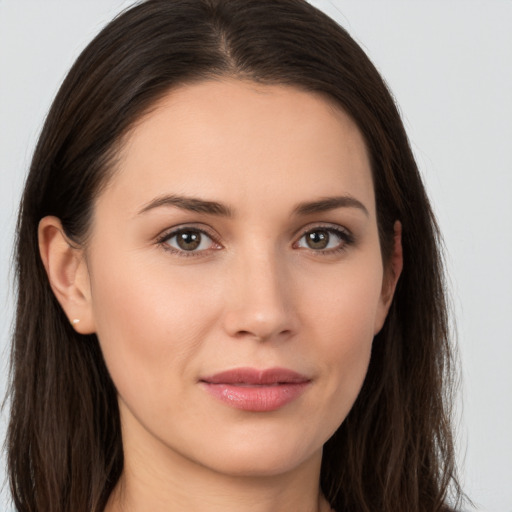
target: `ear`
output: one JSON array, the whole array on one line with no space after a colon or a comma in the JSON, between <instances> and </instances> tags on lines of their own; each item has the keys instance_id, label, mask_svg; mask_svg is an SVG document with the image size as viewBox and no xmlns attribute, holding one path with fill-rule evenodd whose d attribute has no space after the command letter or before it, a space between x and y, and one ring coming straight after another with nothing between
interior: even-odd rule
<instances>
[{"instance_id":1,"label":"ear","mask_svg":"<svg viewBox=\"0 0 512 512\"><path fill-rule=\"evenodd\" d=\"M381 330L390 308L397 284L403 268L402 233L402 227L401 222L397 220L394 224L394 231L393 250L390 262L384 272L383 284L374 329L374 336Z\"/></svg>"},{"instance_id":2,"label":"ear","mask_svg":"<svg viewBox=\"0 0 512 512\"><path fill-rule=\"evenodd\" d=\"M77 247L66 237L60 221L57 217L47 216L40 221L38 231L39 249L43 264L46 270L51 288L57 299L75 330L81 334L90 334L96 331L93 320L91 295L89 275L83 249Z\"/></svg>"}]
</instances>

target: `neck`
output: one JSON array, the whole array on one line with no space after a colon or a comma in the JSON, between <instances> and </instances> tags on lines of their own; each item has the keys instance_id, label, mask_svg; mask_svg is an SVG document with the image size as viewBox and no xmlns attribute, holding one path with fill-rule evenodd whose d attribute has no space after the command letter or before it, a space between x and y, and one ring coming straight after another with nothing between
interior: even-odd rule
<instances>
[{"instance_id":1,"label":"neck","mask_svg":"<svg viewBox=\"0 0 512 512\"><path fill-rule=\"evenodd\" d=\"M156 512L203 512L207 510L211 512L298 512L327 512L331 510L325 498L321 495L317 479L312 480L308 471L295 471L289 474L269 477L237 477L222 475L209 475L195 471L192 476L182 467L176 474L168 474L164 477L155 467L138 466L137 470L129 464L124 470L121 478L110 499L104 512L141 512L149 510Z\"/></svg>"},{"instance_id":2,"label":"neck","mask_svg":"<svg viewBox=\"0 0 512 512\"><path fill-rule=\"evenodd\" d=\"M108 502L105 512L180 512L256 512L327 512L331 510L327 502L321 494L319 484L321 453L317 453L298 467L280 474L263 475L233 475L218 473L182 457L174 452L169 453L161 448L150 455L144 451L126 450L123 473Z\"/></svg>"},{"instance_id":3,"label":"neck","mask_svg":"<svg viewBox=\"0 0 512 512\"><path fill-rule=\"evenodd\" d=\"M203 512L207 510L211 512L284 512L330 512L331 508L319 491L316 495L311 494L301 499L289 489L250 484L245 486L235 485L218 487L216 492L212 489L204 489L196 481L197 488L191 489L190 485L182 486L178 489L171 485L166 487L165 492L161 491L153 495L150 488L140 488L136 482L131 482L124 476L108 502L105 512L141 512L149 510L156 512Z\"/></svg>"}]
</instances>

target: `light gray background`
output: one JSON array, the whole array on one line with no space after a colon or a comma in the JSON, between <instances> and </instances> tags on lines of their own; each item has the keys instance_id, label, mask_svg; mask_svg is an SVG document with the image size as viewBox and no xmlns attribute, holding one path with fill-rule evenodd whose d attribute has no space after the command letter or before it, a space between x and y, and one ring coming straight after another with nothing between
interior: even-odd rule
<instances>
[{"instance_id":1,"label":"light gray background","mask_svg":"<svg viewBox=\"0 0 512 512\"><path fill-rule=\"evenodd\" d=\"M419 164L445 236L450 280L463 372L463 385L458 407L460 419L458 431L459 456L465 488L482 512L512 512L512 335L509 327L512 307L512 0L404 0L400 1L364 0L312 1L336 19L360 42L387 80L398 101ZM110 18L132 1L112 0L0 0L0 354L0 392L5 390L9 336L13 307L10 276L12 239L17 206L25 174L43 118L58 87L77 54ZM8 509L7 494L4 490L0 510ZM6 417L4 413L0 435L4 437ZM0 479L5 478L2 464Z\"/></svg>"}]
</instances>

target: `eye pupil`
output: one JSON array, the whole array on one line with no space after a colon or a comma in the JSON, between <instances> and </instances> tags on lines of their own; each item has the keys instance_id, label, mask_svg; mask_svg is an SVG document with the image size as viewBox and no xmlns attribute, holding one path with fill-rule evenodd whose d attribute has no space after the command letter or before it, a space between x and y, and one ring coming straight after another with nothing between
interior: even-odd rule
<instances>
[{"instance_id":1,"label":"eye pupil","mask_svg":"<svg viewBox=\"0 0 512 512\"><path fill-rule=\"evenodd\" d=\"M182 250L189 251L195 250L200 245L201 241L201 233L194 231L184 231L177 234L176 239L177 244Z\"/></svg>"},{"instance_id":2,"label":"eye pupil","mask_svg":"<svg viewBox=\"0 0 512 512\"><path fill-rule=\"evenodd\" d=\"M306 235L307 245L312 249L322 249L326 248L329 242L329 233L325 230L318 230L309 233Z\"/></svg>"}]
</instances>

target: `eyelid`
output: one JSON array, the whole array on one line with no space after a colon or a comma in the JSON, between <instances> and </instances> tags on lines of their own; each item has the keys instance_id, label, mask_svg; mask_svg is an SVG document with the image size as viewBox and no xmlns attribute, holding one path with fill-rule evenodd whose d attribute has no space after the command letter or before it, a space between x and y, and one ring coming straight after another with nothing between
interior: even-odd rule
<instances>
[{"instance_id":1,"label":"eyelid","mask_svg":"<svg viewBox=\"0 0 512 512\"><path fill-rule=\"evenodd\" d=\"M295 238L299 239L306 234L316 229L321 230L319 229L330 230L335 231L343 234L348 237L352 237L354 236L351 230L346 227L342 225L328 222L316 222L310 223L303 227L295 231Z\"/></svg>"},{"instance_id":2,"label":"eyelid","mask_svg":"<svg viewBox=\"0 0 512 512\"><path fill-rule=\"evenodd\" d=\"M222 244L220 243L219 236L206 226L192 223L190 224L182 224L163 230L156 238L155 242L166 250L178 255L187 257L204 255L205 253L222 248ZM187 230L196 231L210 238L217 247L205 249L200 251L190 251L178 250L165 242L182 232Z\"/></svg>"},{"instance_id":3,"label":"eyelid","mask_svg":"<svg viewBox=\"0 0 512 512\"><path fill-rule=\"evenodd\" d=\"M300 229L299 233L296 237L293 246L297 245L302 238L309 233L313 232L316 230L324 230L335 234L343 240L341 247L339 247L328 249L321 249L317 250L309 248L303 248L306 250L319 254L331 254L345 250L349 246L355 244L355 238L351 230L341 225L322 222L310 224Z\"/></svg>"}]
</instances>

